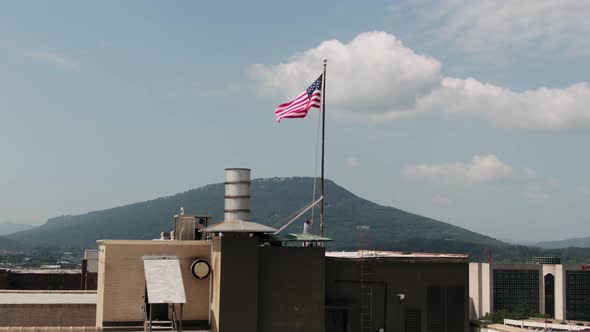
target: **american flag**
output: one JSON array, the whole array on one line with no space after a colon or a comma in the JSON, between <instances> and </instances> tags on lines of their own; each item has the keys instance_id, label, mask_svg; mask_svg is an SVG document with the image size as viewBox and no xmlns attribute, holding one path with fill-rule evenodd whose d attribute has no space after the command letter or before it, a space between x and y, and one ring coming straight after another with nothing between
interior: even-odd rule
<instances>
[{"instance_id":1,"label":"american flag","mask_svg":"<svg viewBox=\"0 0 590 332\"><path fill-rule=\"evenodd\" d=\"M306 116L310 108L314 107L316 108L320 108L322 81L322 75L320 75L318 79L303 92L293 100L278 106L275 111L277 118L277 122L280 122L284 118L302 118Z\"/></svg>"}]
</instances>

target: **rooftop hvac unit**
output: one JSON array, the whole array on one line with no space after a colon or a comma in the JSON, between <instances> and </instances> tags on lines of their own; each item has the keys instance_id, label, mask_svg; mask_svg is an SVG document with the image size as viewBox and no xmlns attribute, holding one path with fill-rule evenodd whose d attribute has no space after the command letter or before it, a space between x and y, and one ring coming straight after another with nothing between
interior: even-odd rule
<instances>
[{"instance_id":1,"label":"rooftop hvac unit","mask_svg":"<svg viewBox=\"0 0 590 332\"><path fill-rule=\"evenodd\" d=\"M174 233L173 240L181 240L185 241L190 240L199 240L203 239L204 233L199 232L199 230L206 228L209 224L212 217L207 215L174 215Z\"/></svg>"}]
</instances>

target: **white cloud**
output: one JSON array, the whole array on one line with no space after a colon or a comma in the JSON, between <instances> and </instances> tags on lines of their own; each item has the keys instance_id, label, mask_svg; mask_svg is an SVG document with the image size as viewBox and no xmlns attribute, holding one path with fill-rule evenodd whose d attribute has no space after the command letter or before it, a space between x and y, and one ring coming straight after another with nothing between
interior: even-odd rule
<instances>
[{"instance_id":1,"label":"white cloud","mask_svg":"<svg viewBox=\"0 0 590 332\"><path fill-rule=\"evenodd\" d=\"M351 168L355 168L359 166L360 165L360 161L356 158L352 157L348 157L346 160L347 165Z\"/></svg>"},{"instance_id":2,"label":"white cloud","mask_svg":"<svg viewBox=\"0 0 590 332\"><path fill-rule=\"evenodd\" d=\"M475 155L469 163L461 163L461 162L441 164L424 164L408 165L402 169L402 175L408 179L426 182L441 183L468 183L466 184L492 182L498 180L514 177L516 173L513 168L503 163L494 155L483 156Z\"/></svg>"},{"instance_id":3,"label":"white cloud","mask_svg":"<svg viewBox=\"0 0 590 332\"><path fill-rule=\"evenodd\" d=\"M537 185L528 185L523 194L524 197L529 200L534 201L546 201L551 200L551 196L547 193L544 190L541 186Z\"/></svg>"},{"instance_id":4,"label":"white cloud","mask_svg":"<svg viewBox=\"0 0 590 332\"><path fill-rule=\"evenodd\" d=\"M441 84L440 63L435 59L417 54L394 36L384 32L367 32L359 35L347 44L334 40L323 41L319 46L291 56L287 63L272 65L256 64L250 70L250 75L257 82L261 95L279 94L282 98L292 99L321 74L323 60L328 58L328 70L326 80L326 93L329 97L331 112L337 112L338 115L348 117L380 120L383 116L396 118L405 116L404 110L412 111L418 97L428 94Z\"/></svg>"},{"instance_id":5,"label":"white cloud","mask_svg":"<svg viewBox=\"0 0 590 332\"><path fill-rule=\"evenodd\" d=\"M533 180L539 177L536 171L530 168L526 167L523 170L522 174L525 179L529 179Z\"/></svg>"},{"instance_id":6,"label":"white cloud","mask_svg":"<svg viewBox=\"0 0 590 332\"><path fill-rule=\"evenodd\" d=\"M80 70L80 65L72 60L67 58L64 54L59 53L47 52L37 52L33 53L30 53L26 55L35 59L40 60L49 64L72 70Z\"/></svg>"},{"instance_id":7,"label":"white cloud","mask_svg":"<svg viewBox=\"0 0 590 332\"><path fill-rule=\"evenodd\" d=\"M437 194L432 198L432 202L435 204L440 205L448 205L452 204L452 200L439 194Z\"/></svg>"},{"instance_id":8,"label":"white cloud","mask_svg":"<svg viewBox=\"0 0 590 332\"><path fill-rule=\"evenodd\" d=\"M440 64L437 60L417 53L403 45L395 36L384 32L367 32L359 35L347 44L332 40L323 42L319 46L294 55L285 63L274 65L257 64L250 68L250 76L257 84L260 93L264 95L277 94L286 100L294 97L313 81L320 72L323 59L329 59L329 70L327 76L327 92L330 114L353 120L377 122L409 117L421 112L441 112L458 116L480 118L498 126L537 130L560 131L576 128L590 129L590 84L583 82L561 89L541 88L518 92L506 88L484 83L472 78L464 79L440 76Z\"/></svg>"},{"instance_id":9,"label":"white cloud","mask_svg":"<svg viewBox=\"0 0 590 332\"><path fill-rule=\"evenodd\" d=\"M590 186L584 185L579 185L576 189L579 193L586 194L590 194Z\"/></svg>"},{"instance_id":10,"label":"white cloud","mask_svg":"<svg viewBox=\"0 0 590 332\"><path fill-rule=\"evenodd\" d=\"M419 101L417 110L424 111L440 111L455 115L482 118L498 126L531 129L555 131L577 128L590 128L590 110L587 106L590 102L590 83L579 83L563 89L556 89L542 88L534 90L529 90L519 93L489 84L482 83L472 78L464 79L444 78L441 88L435 90L428 96Z\"/></svg>"},{"instance_id":11,"label":"white cloud","mask_svg":"<svg viewBox=\"0 0 590 332\"><path fill-rule=\"evenodd\" d=\"M590 31L590 2L577 0L528 0L510 1L484 0L474 1L452 0L440 1L418 1L404 2L390 7L391 12L406 16L411 15L417 19L419 24L423 24L426 36L451 49L457 49L469 54L483 55L492 60L510 53L519 53L528 57L549 53L560 56L579 56L590 55L590 39L586 38Z\"/></svg>"}]
</instances>

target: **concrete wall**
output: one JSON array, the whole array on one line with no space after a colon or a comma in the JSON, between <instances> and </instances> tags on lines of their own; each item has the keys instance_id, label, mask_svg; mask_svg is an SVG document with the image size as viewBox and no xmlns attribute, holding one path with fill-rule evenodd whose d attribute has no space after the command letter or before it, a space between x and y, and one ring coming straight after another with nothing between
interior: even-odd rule
<instances>
[{"instance_id":1,"label":"concrete wall","mask_svg":"<svg viewBox=\"0 0 590 332\"><path fill-rule=\"evenodd\" d=\"M469 263L469 280L470 314L470 319L477 320L492 312L493 308L493 284L492 269L489 263Z\"/></svg>"},{"instance_id":2,"label":"concrete wall","mask_svg":"<svg viewBox=\"0 0 590 332\"><path fill-rule=\"evenodd\" d=\"M24 327L29 326L95 326L96 305L92 304L0 304L0 326L20 326Z\"/></svg>"},{"instance_id":3,"label":"concrete wall","mask_svg":"<svg viewBox=\"0 0 590 332\"><path fill-rule=\"evenodd\" d=\"M482 289L481 294L482 294L481 298L482 302L481 309L482 307L482 315L486 315L488 313L493 313L493 278L491 265L488 263L481 263L482 267L481 268L481 281Z\"/></svg>"},{"instance_id":4,"label":"concrete wall","mask_svg":"<svg viewBox=\"0 0 590 332\"><path fill-rule=\"evenodd\" d=\"M211 324L211 330L214 332L218 332L220 320L219 321L220 309L220 293L219 291L221 283L221 237L214 237L212 241L211 262L212 270L211 303L211 315L210 320Z\"/></svg>"},{"instance_id":5,"label":"concrete wall","mask_svg":"<svg viewBox=\"0 0 590 332\"><path fill-rule=\"evenodd\" d=\"M555 282L555 295L554 299L555 307L555 319L560 320L565 320L566 316L566 282L565 270L563 265L559 264L560 265L555 265L554 284Z\"/></svg>"},{"instance_id":6,"label":"concrete wall","mask_svg":"<svg viewBox=\"0 0 590 332\"><path fill-rule=\"evenodd\" d=\"M471 320L476 320L483 316L482 307L482 286L481 288L482 280L481 265L476 263L469 263L469 293L470 297L469 304L470 305L469 316Z\"/></svg>"},{"instance_id":7,"label":"concrete wall","mask_svg":"<svg viewBox=\"0 0 590 332\"><path fill-rule=\"evenodd\" d=\"M325 258L324 248L282 247L260 247L258 299L258 332L284 331L319 332L324 331L324 310L325 297L324 267Z\"/></svg>"},{"instance_id":8,"label":"concrete wall","mask_svg":"<svg viewBox=\"0 0 590 332\"><path fill-rule=\"evenodd\" d=\"M213 327L213 331L232 332L257 332L258 305L259 251L259 242L258 238L240 234L238 238L224 236L220 242L221 256L216 258L215 266L220 268L215 272L219 279L213 291L217 300L215 311L215 323Z\"/></svg>"},{"instance_id":9,"label":"concrete wall","mask_svg":"<svg viewBox=\"0 0 590 332\"><path fill-rule=\"evenodd\" d=\"M220 238L216 236L212 242L213 289L211 309L211 330L215 332L272 331L304 331L308 332L323 331L324 325L324 248L282 247L260 247L257 237L249 237L245 234L228 234Z\"/></svg>"},{"instance_id":10,"label":"concrete wall","mask_svg":"<svg viewBox=\"0 0 590 332\"><path fill-rule=\"evenodd\" d=\"M376 261L374 281L369 283L373 286L373 298L372 302L373 312L373 330L384 329L384 331L400 332L404 331L405 310L420 310L421 331L427 331L428 308L427 303L427 292L429 286L444 287L458 286L463 288L463 301L464 305L462 323L463 327L462 331L468 331L469 294L469 266L467 262L462 263L404 262ZM360 264L354 261L326 258L326 304L351 308L349 312L350 332L360 331ZM405 299L401 304L396 294L405 294Z\"/></svg>"},{"instance_id":11,"label":"concrete wall","mask_svg":"<svg viewBox=\"0 0 590 332\"><path fill-rule=\"evenodd\" d=\"M211 255L211 241L153 241L141 240L135 241L113 240L99 241L99 267L97 297L96 323L99 327L115 323L131 323L142 322L144 317L142 308L145 283L142 256L166 255L178 257L182 274L187 302L184 308L183 320L206 321L209 317L209 295L210 279L198 280L191 274L190 267L193 261L200 258L210 261Z\"/></svg>"}]
</instances>

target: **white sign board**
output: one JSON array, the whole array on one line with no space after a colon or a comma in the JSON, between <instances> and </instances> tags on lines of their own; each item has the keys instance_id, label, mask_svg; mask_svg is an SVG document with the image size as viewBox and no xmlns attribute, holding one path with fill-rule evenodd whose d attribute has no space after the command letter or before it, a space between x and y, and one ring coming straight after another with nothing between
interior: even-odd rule
<instances>
[{"instance_id":1,"label":"white sign board","mask_svg":"<svg viewBox=\"0 0 590 332\"><path fill-rule=\"evenodd\" d=\"M186 303L186 300L181 272L179 262L177 258L168 256L160 257L155 256L143 258L146 283L149 303Z\"/></svg>"}]
</instances>

